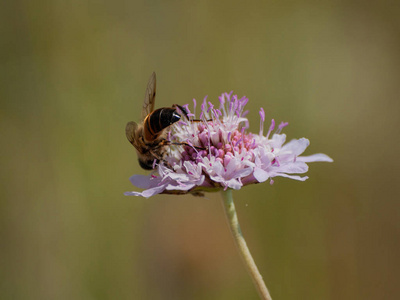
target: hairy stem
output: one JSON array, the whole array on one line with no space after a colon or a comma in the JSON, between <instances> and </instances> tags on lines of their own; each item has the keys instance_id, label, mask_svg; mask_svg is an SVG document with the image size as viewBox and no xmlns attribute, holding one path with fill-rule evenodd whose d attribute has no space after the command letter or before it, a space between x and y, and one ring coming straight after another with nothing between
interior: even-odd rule
<instances>
[{"instance_id":1,"label":"hairy stem","mask_svg":"<svg viewBox=\"0 0 400 300\"><path fill-rule=\"evenodd\" d=\"M242 234L235 207L232 195L232 189L227 190L222 192L224 209L231 232L240 254L251 277L261 298L267 300L272 300L268 290L261 276L248 248L245 240Z\"/></svg>"}]
</instances>

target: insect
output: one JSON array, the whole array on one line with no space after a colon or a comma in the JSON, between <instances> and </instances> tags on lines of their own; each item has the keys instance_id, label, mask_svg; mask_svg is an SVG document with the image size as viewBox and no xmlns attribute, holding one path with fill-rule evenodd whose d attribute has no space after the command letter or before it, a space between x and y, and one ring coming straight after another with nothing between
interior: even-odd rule
<instances>
[{"instance_id":1,"label":"insect","mask_svg":"<svg viewBox=\"0 0 400 300\"><path fill-rule=\"evenodd\" d=\"M128 140L137 150L139 165L144 169L149 170L153 169L154 163L162 160L164 155L166 146L178 143L172 143L167 140L167 136L169 131L169 127L181 119L181 115L177 112L177 107L187 118L187 114L184 108L178 105L173 105L173 107L165 107L154 110L155 99L156 95L156 75L153 71L148 83L141 113L141 123L139 124L132 121L127 123L126 128L126 135Z\"/></svg>"}]
</instances>

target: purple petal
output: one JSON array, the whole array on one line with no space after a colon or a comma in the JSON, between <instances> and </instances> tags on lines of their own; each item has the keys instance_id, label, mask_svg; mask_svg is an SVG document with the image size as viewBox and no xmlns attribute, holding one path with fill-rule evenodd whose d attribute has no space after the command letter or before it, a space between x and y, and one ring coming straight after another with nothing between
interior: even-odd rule
<instances>
[{"instance_id":1,"label":"purple petal","mask_svg":"<svg viewBox=\"0 0 400 300\"><path fill-rule=\"evenodd\" d=\"M131 176L129 180L130 180L132 184L139 188L146 189L150 188L151 187L157 186L161 179L160 177L156 177L141 175L135 175Z\"/></svg>"},{"instance_id":2,"label":"purple petal","mask_svg":"<svg viewBox=\"0 0 400 300\"><path fill-rule=\"evenodd\" d=\"M259 114L262 122L262 124L265 120L265 113L263 108L260 108Z\"/></svg>"}]
</instances>

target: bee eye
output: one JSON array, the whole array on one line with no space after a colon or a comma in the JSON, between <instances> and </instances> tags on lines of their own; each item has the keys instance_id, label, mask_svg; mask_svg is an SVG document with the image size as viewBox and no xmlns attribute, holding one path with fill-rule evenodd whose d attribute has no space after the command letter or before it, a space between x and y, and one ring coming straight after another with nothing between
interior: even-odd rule
<instances>
[{"instance_id":1,"label":"bee eye","mask_svg":"<svg viewBox=\"0 0 400 300\"><path fill-rule=\"evenodd\" d=\"M181 118L181 116L176 112L175 112L172 114L171 123L172 124L180 120Z\"/></svg>"}]
</instances>

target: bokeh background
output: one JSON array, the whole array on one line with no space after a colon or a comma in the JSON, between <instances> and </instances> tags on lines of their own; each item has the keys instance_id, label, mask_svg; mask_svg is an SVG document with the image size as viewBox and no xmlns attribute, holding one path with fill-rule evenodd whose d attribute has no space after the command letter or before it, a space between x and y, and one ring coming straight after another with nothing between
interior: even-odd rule
<instances>
[{"instance_id":1,"label":"bokeh background","mask_svg":"<svg viewBox=\"0 0 400 300\"><path fill-rule=\"evenodd\" d=\"M0 215L0 299L257 299L257 295L237 253L226 223L219 194L209 194L204 198L159 195L149 199L126 197L122 193L134 189L128 179L134 173L146 174L139 169L134 150L126 139L124 129L127 121L138 120L148 78L153 71L157 72L157 106L191 103L193 97L200 101L206 95L214 102L222 92L231 91L249 97L251 130L259 131L258 108L264 107L268 118L291 123L284 131L290 138L307 137L312 142L306 154L321 152L330 155L336 162L310 164L309 180L302 182L277 177L274 185L262 184L246 187L234 194L240 221L249 246L274 299L400 299L399 194L400 26L399 1L123 1L16 1L3 2L0 11L0 94L1 186Z\"/></svg>"}]
</instances>

